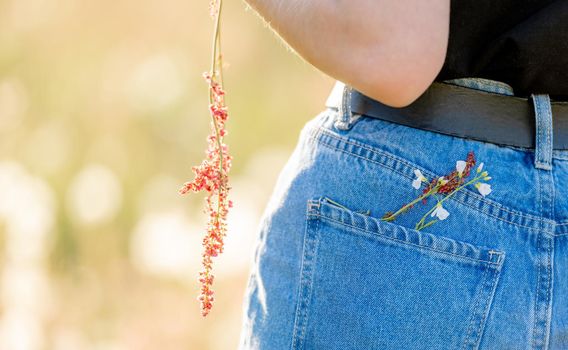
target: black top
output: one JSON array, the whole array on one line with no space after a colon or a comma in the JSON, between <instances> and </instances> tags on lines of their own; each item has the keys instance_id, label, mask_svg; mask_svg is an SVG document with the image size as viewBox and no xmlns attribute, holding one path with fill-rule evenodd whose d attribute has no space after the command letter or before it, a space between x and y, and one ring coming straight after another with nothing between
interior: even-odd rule
<instances>
[{"instance_id":1,"label":"black top","mask_svg":"<svg viewBox=\"0 0 568 350\"><path fill-rule=\"evenodd\" d=\"M435 81L467 77L477 77L501 81L511 85L516 96L526 97L533 93L548 93L553 100L568 100L568 0L451 0L450 11L450 26L448 48L444 64Z\"/></svg>"}]
</instances>

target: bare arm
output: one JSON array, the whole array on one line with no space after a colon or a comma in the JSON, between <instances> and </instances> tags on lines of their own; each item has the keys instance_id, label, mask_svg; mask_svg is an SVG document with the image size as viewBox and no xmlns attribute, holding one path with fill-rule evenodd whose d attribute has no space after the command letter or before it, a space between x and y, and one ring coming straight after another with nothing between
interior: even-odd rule
<instances>
[{"instance_id":1,"label":"bare arm","mask_svg":"<svg viewBox=\"0 0 568 350\"><path fill-rule=\"evenodd\" d=\"M324 73L352 86L366 95L393 107L403 107L417 99L434 80L444 63L449 32L449 0L245 0L297 54Z\"/></svg>"}]
</instances>

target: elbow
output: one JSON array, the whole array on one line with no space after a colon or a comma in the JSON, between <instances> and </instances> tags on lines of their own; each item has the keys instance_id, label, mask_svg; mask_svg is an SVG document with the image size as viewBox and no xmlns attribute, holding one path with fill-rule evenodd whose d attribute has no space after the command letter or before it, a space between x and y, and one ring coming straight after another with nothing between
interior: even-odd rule
<instances>
[{"instance_id":1,"label":"elbow","mask_svg":"<svg viewBox=\"0 0 568 350\"><path fill-rule=\"evenodd\" d=\"M417 72L399 69L391 70L383 74L371 75L357 79L353 82L352 87L369 97L391 107L400 108L406 107L410 105L422 95L434 81L442 66L438 68Z\"/></svg>"},{"instance_id":2,"label":"elbow","mask_svg":"<svg viewBox=\"0 0 568 350\"><path fill-rule=\"evenodd\" d=\"M402 108L406 107L410 105L415 101L426 91L427 87L419 88L412 88L408 86L401 86L396 89L386 89L382 88L366 91L368 92L360 91L364 94L388 106L396 108Z\"/></svg>"},{"instance_id":3,"label":"elbow","mask_svg":"<svg viewBox=\"0 0 568 350\"><path fill-rule=\"evenodd\" d=\"M373 55L374 59L363 62L362 66L367 68L350 72L353 79L351 86L365 95L391 107L400 108L408 106L422 96L438 75L444 64L446 53L446 47L442 45L435 50L430 49L418 50L410 54L388 56L383 53Z\"/></svg>"}]
</instances>

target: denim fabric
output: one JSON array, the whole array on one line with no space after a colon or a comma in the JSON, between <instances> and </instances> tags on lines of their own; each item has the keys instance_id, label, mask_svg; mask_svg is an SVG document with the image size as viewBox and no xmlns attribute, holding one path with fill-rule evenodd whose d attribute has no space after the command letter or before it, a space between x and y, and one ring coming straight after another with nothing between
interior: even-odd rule
<instances>
[{"instance_id":1,"label":"denim fabric","mask_svg":"<svg viewBox=\"0 0 568 350\"><path fill-rule=\"evenodd\" d=\"M515 96L513 88L510 85L503 82L497 81L481 78L457 78L459 79L444 80L444 82L466 87L489 92L511 96Z\"/></svg>"},{"instance_id":2,"label":"denim fabric","mask_svg":"<svg viewBox=\"0 0 568 350\"><path fill-rule=\"evenodd\" d=\"M533 95L536 127L536 148L509 147L432 132L348 112L348 91L341 109L327 108L306 123L299 136L298 144L281 173L260 222L247 287L243 301L243 315L239 349L493 349L568 349L568 151L552 150L552 118L548 95ZM468 151L474 151L477 163L471 175L482 161L490 177L491 192L483 197L472 184L450 197L443 204L450 216L421 230L415 230L415 223L437 202L431 197L426 204L419 203L393 221L379 220L388 211L395 211L421 194L425 184L418 190L412 186L416 168L429 179L443 176L456 169L456 161L465 160ZM509 90L491 90L491 86L477 80L462 80L454 83L497 93L509 94Z\"/></svg>"}]
</instances>

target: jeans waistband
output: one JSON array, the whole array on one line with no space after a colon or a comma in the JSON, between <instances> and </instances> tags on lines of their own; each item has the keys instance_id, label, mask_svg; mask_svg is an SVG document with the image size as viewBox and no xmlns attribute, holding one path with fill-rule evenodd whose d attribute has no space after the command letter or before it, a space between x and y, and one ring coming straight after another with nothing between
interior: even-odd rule
<instances>
[{"instance_id":1,"label":"jeans waistband","mask_svg":"<svg viewBox=\"0 0 568 350\"><path fill-rule=\"evenodd\" d=\"M390 121L408 126L464 138L493 143L498 145L519 147L534 150L534 164L537 169L552 170L552 150L568 150L568 102L551 102L549 94L532 94L528 99L514 96L512 87L502 82L479 78L460 78L433 83L418 99L406 107L398 108L388 106L363 94L341 81L337 81L326 102L327 107L337 108L340 112L340 116L335 125L339 129L349 129L354 121L362 115Z\"/></svg>"},{"instance_id":2,"label":"jeans waistband","mask_svg":"<svg viewBox=\"0 0 568 350\"><path fill-rule=\"evenodd\" d=\"M456 85L478 90L510 96L514 96L514 92L513 88L509 85L503 82L482 78L456 78L458 79L445 80L442 82Z\"/></svg>"}]
</instances>

